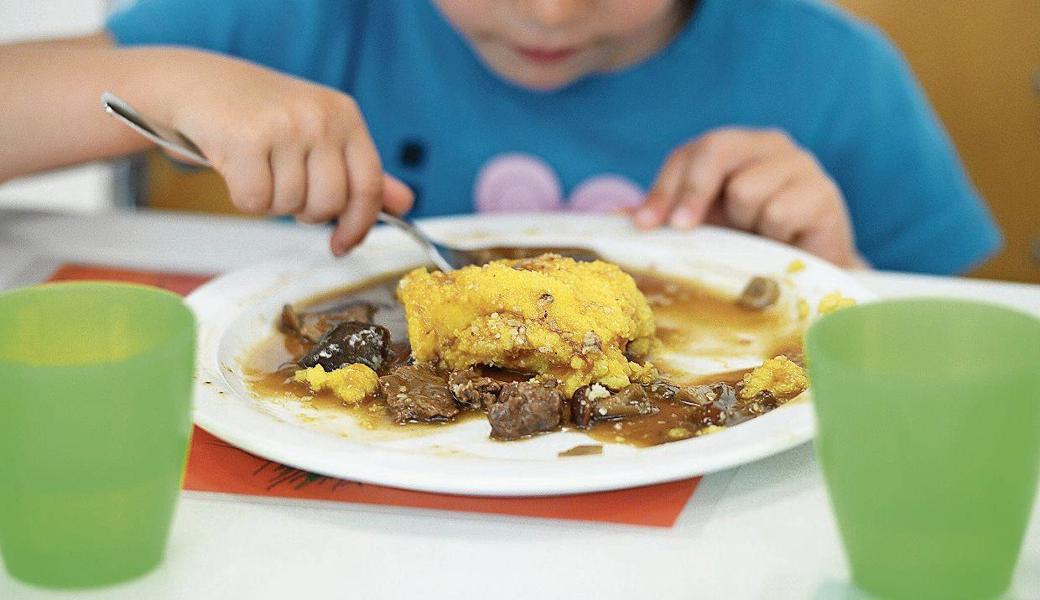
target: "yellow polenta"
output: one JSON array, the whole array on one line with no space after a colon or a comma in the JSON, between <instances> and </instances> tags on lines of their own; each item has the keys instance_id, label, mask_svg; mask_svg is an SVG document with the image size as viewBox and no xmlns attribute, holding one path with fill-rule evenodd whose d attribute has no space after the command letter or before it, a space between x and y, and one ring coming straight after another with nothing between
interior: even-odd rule
<instances>
[{"instance_id":1,"label":"yellow polenta","mask_svg":"<svg viewBox=\"0 0 1040 600\"><path fill-rule=\"evenodd\" d=\"M743 377L744 386L740 393L741 398L749 400L762 391L767 391L777 398L783 400L789 399L799 394L808 387L808 381L804 370L785 356L781 355L768 360Z\"/></svg>"},{"instance_id":2,"label":"yellow polenta","mask_svg":"<svg viewBox=\"0 0 1040 600\"><path fill-rule=\"evenodd\" d=\"M653 312L632 278L615 265L601 261L579 262L556 255L544 255L537 258L495 261L483 266L470 266L448 274L417 269L404 276L396 294L405 308L413 357L420 362L438 362L452 370L482 364L558 377L567 396L583 384L598 383L617 390L634 381L646 381L654 375L651 365L630 361L624 353L642 361L651 348L654 332Z\"/></svg>"},{"instance_id":3,"label":"yellow polenta","mask_svg":"<svg viewBox=\"0 0 1040 600\"><path fill-rule=\"evenodd\" d=\"M320 364L310 368L297 370L294 374L293 379L298 382L307 384L312 391L317 392L328 389L347 404L358 404L369 394L375 391L379 384L378 376L371 368L359 363L346 365L336 370L326 372Z\"/></svg>"}]
</instances>

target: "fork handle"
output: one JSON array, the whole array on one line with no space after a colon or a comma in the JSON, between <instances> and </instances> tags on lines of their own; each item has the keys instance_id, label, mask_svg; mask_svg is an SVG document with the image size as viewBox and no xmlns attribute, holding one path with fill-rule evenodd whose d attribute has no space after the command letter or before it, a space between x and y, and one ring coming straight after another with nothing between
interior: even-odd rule
<instances>
[{"instance_id":1,"label":"fork handle","mask_svg":"<svg viewBox=\"0 0 1040 600\"><path fill-rule=\"evenodd\" d=\"M378 215L378 220L383 223L395 227L406 234L421 246L429 259L442 271L446 273L455 270L446 260L429 240L418 231L414 225L398 217L381 210Z\"/></svg>"}]
</instances>

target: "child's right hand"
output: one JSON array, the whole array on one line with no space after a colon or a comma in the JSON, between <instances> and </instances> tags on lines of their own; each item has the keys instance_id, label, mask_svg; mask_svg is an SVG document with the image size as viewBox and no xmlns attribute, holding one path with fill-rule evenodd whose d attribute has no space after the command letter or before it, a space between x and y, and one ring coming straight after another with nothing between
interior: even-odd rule
<instances>
[{"instance_id":1,"label":"child's right hand","mask_svg":"<svg viewBox=\"0 0 1040 600\"><path fill-rule=\"evenodd\" d=\"M168 123L194 141L225 180L235 207L250 214L292 215L302 222L316 223L340 219L329 243L334 254L341 255L364 239L382 208L400 215L412 206L413 194L405 184L383 172L377 152L356 101L343 93L234 59L191 51L183 51L184 60L194 63L186 72L190 77L176 97L161 100Z\"/></svg>"}]
</instances>

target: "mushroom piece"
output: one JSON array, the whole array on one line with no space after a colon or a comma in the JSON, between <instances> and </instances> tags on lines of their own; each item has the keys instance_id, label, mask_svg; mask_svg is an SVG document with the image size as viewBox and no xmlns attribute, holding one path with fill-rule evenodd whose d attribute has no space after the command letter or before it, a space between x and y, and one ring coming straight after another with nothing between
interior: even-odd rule
<instances>
[{"instance_id":1,"label":"mushroom piece","mask_svg":"<svg viewBox=\"0 0 1040 600\"><path fill-rule=\"evenodd\" d=\"M327 371L335 370L347 364L358 363L366 365L375 371L380 372L387 360L390 348L390 332L381 326L352 321L340 323L323 335L312 349L300 359L299 364L308 368L320 365Z\"/></svg>"},{"instance_id":2,"label":"mushroom piece","mask_svg":"<svg viewBox=\"0 0 1040 600\"><path fill-rule=\"evenodd\" d=\"M775 304L779 297L780 293L780 288L778 283L773 279L759 276L755 276L748 282L736 303L745 309L759 311L764 310Z\"/></svg>"},{"instance_id":3,"label":"mushroom piece","mask_svg":"<svg viewBox=\"0 0 1040 600\"><path fill-rule=\"evenodd\" d=\"M642 385L632 384L613 394L597 383L590 386L584 386L575 391L570 402L571 424L580 429L587 429L593 422L653 414L658 409L651 401Z\"/></svg>"}]
</instances>

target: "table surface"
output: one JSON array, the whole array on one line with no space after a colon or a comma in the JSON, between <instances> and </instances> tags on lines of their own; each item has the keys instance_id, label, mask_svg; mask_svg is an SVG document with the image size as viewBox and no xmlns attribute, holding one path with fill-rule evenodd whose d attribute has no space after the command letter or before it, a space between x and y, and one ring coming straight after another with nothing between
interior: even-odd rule
<instances>
[{"instance_id":1,"label":"table surface","mask_svg":"<svg viewBox=\"0 0 1040 600\"><path fill-rule=\"evenodd\" d=\"M848 584L848 571L811 444L805 444L775 456L705 477L674 528L667 529L309 501L287 500L183 492L164 564L150 575L118 586L91 591L55 592L24 586L0 571L0 599L96 598L159 599L316 597L330 595L359 598L604 598L848 599L860 597ZM225 271L322 243L327 230L261 220L149 213L72 216L0 211L0 290L38 282L62 262L86 262L125 267L208 273ZM979 299L1006 304L1040 315L1040 286L865 271L854 276L881 297L937 296ZM1008 599L1040 599L1040 504L1036 506Z\"/></svg>"}]
</instances>

